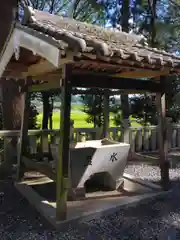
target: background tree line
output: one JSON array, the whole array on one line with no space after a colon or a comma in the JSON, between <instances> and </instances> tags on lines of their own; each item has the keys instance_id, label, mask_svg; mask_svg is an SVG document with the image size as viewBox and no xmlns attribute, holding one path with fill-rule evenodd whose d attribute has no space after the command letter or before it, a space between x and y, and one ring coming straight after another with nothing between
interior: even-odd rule
<instances>
[{"instance_id":1,"label":"background tree line","mask_svg":"<svg viewBox=\"0 0 180 240\"><path fill-rule=\"evenodd\" d=\"M180 1L176 0L115 0L29 0L21 0L19 3L19 15L23 15L22 6L27 5L31 6L36 9L48 11L52 13L103 26L109 27L120 28L126 32L133 32L139 34L143 34L146 38L149 45L154 47L174 53L179 54L180 12ZM157 117L155 105L155 97L151 94L140 94L135 96L121 95L121 104L116 104L114 97L110 97L110 112L114 112L114 120L118 126L122 123L122 118L128 119L131 114L134 117L142 124L157 124ZM10 80L1 87L5 97L3 104L3 119L1 116L1 127L5 129L20 129L21 104L21 93L18 92L18 88L14 85L13 81ZM103 95L101 91L97 95L82 95L81 100L84 105L84 111L89 115L87 122L93 122L95 127L103 125L103 116L102 112L103 106ZM32 94L31 99L41 99L43 103L43 117L42 128L48 128L48 121L52 122L52 112L55 99L57 99L58 94L54 92L43 92ZM179 92L180 80L179 76L175 75L170 77L173 83L172 99L168 105L167 113L172 119L174 123L180 121L180 96ZM31 100L29 128L34 128L38 127L36 123L38 111Z\"/></svg>"}]
</instances>

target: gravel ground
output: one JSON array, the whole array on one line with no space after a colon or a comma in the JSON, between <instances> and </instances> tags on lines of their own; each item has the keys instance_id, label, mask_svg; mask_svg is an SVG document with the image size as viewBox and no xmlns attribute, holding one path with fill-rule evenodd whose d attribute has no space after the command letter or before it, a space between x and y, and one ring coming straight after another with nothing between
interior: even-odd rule
<instances>
[{"instance_id":1,"label":"gravel ground","mask_svg":"<svg viewBox=\"0 0 180 240\"><path fill-rule=\"evenodd\" d=\"M133 175L139 178L146 179L144 180L149 180L155 182L161 181L160 180L160 168L156 166L147 165L147 164L140 163L138 164L130 164L125 170L125 172ZM177 168L170 168L169 172L171 180L176 181L179 179L180 181L180 166Z\"/></svg>"},{"instance_id":2,"label":"gravel ground","mask_svg":"<svg viewBox=\"0 0 180 240\"><path fill-rule=\"evenodd\" d=\"M155 166L148 165L146 164L141 163L137 164L130 164L126 167L125 172L126 173L133 175L139 178L146 179L144 180L149 180L154 182L158 182L160 179L160 171L159 167ZM179 168L179 172L180 174L180 170Z\"/></svg>"},{"instance_id":3,"label":"gravel ground","mask_svg":"<svg viewBox=\"0 0 180 240\"><path fill-rule=\"evenodd\" d=\"M120 209L114 213L105 217L85 222L77 222L76 225L68 226L61 231L57 232L53 230L25 200L20 195L13 186L11 182L0 181L0 239L3 240L39 239L47 240L50 239L69 239L71 240L76 239L95 240L101 239L105 240L122 239L122 240L147 239L171 240L180 239L180 184L178 178L178 174L180 177L180 169L174 169L170 171L171 179L174 180L173 191L165 198L161 197L148 203L140 204L139 206ZM157 167L155 167L139 164L141 165L131 165L126 168L126 172L140 177L140 172L143 178L155 181L159 181L159 171Z\"/></svg>"}]
</instances>

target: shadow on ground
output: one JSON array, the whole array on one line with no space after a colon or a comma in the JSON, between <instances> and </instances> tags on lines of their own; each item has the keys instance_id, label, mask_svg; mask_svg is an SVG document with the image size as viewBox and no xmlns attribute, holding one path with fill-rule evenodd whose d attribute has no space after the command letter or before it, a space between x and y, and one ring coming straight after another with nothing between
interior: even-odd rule
<instances>
[{"instance_id":1,"label":"shadow on ground","mask_svg":"<svg viewBox=\"0 0 180 240\"><path fill-rule=\"evenodd\" d=\"M0 239L62 239L60 240L67 239L104 239L102 240L111 239L132 239L130 240L139 239L160 239L164 240L168 239L168 234L173 239L180 239L180 228L179 230L180 222L180 179L172 180L173 191L165 197L159 197L150 201L145 201L135 207L130 207L122 208L111 214L88 221L82 221L76 222L76 224L64 226L64 229L60 231L54 231L39 215L19 194L14 187L12 182L8 181L0 181Z\"/></svg>"}]
</instances>

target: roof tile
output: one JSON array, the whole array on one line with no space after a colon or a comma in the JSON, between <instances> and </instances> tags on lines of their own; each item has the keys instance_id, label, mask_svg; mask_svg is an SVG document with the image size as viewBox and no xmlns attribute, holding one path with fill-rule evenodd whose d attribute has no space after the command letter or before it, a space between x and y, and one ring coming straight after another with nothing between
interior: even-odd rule
<instances>
[{"instance_id":1,"label":"roof tile","mask_svg":"<svg viewBox=\"0 0 180 240\"><path fill-rule=\"evenodd\" d=\"M27 27L34 30L45 34L57 41L59 48L63 49L67 47L72 50L76 52L84 52L93 54L104 57L110 57L114 60L119 58L119 60L130 60L132 66L132 62L139 63L143 65L146 64L153 66L156 65L160 67L166 66L172 68L176 68L180 67L180 57L157 49L145 46L145 40L143 36L139 36L134 34L128 34L124 32L117 30L106 29L95 25L89 24L60 16L53 15L46 12L35 10L29 9L29 19L26 15L26 21L23 22Z\"/></svg>"}]
</instances>

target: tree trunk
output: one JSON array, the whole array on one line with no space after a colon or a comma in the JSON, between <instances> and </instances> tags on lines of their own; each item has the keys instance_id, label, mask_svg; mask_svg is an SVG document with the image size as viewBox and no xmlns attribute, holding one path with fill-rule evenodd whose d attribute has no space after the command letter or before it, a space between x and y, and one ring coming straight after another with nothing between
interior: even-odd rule
<instances>
[{"instance_id":1,"label":"tree trunk","mask_svg":"<svg viewBox=\"0 0 180 240\"><path fill-rule=\"evenodd\" d=\"M149 7L151 12L150 27L150 32L151 34L150 39L150 43L151 47L156 47L156 24L155 26L156 22L156 10L157 0L153 0L153 1L148 0Z\"/></svg>"},{"instance_id":2,"label":"tree trunk","mask_svg":"<svg viewBox=\"0 0 180 240\"><path fill-rule=\"evenodd\" d=\"M51 131L53 128L53 124L52 115L52 111L49 116L49 127Z\"/></svg>"},{"instance_id":3,"label":"tree trunk","mask_svg":"<svg viewBox=\"0 0 180 240\"><path fill-rule=\"evenodd\" d=\"M121 95L121 99L122 115L122 130L121 141L128 141L128 135L129 121L130 109L129 104L129 100L128 95ZM122 31L127 32L128 34L129 30L129 26L130 10L130 0L127 0L122 2L121 15L121 21Z\"/></svg>"},{"instance_id":4,"label":"tree trunk","mask_svg":"<svg viewBox=\"0 0 180 240\"><path fill-rule=\"evenodd\" d=\"M43 114L42 125L42 129L48 129L48 123L50 112L50 108L49 97L49 93L47 92L42 92L43 108Z\"/></svg>"},{"instance_id":5,"label":"tree trunk","mask_svg":"<svg viewBox=\"0 0 180 240\"><path fill-rule=\"evenodd\" d=\"M4 116L3 115L4 121L3 125L5 129L10 129L8 130L16 129L20 129L21 119L22 96L21 92L20 94L18 87L13 84L11 84L11 79L10 82L6 83L1 86L2 90L3 100L2 108ZM16 0L6 0L3 5L2 3L1 5L0 14L0 27L1 31L0 40L0 53L2 53L4 47L14 26L14 21L17 16L18 2L20 1ZM2 174L6 176L6 171L2 170L0 174L2 178ZM16 145L17 140L13 139L11 140L12 144ZM16 150L12 145L11 145L14 150ZM7 168L3 168L6 169L10 169L9 167ZM12 152L14 151L10 151L8 152Z\"/></svg>"},{"instance_id":6,"label":"tree trunk","mask_svg":"<svg viewBox=\"0 0 180 240\"><path fill-rule=\"evenodd\" d=\"M122 2L121 13L121 23L122 31L127 32L128 34L129 30L129 26L130 10L130 0L127 0Z\"/></svg>"},{"instance_id":7,"label":"tree trunk","mask_svg":"<svg viewBox=\"0 0 180 240\"><path fill-rule=\"evenodd\" d=\"M20 88L17 85L13 80L6 80L2 82L2 88L3 102L2 106L3 110L3 115L4 121L3 125L5 130L20 130L21 126L21 119L23 104L23 94L24 93L20 92Z\"/></svg>"},{"instance_id":8,"label":"tree trunk","mask_svg":"<svg viewBox=\"0 0 180 240\"><path fill-rule=\"evenodd\" d=\"M2 94L2 98L3 124L3 128L6 130L20 130L21 126L21 120L23 105L23 94L25 93L20 92L20 89L14 81L10 80L2 80L2 86L1 84ZM17 163L17 137L14 137L8 142L5 141L4 150L4 161L2 165L1 166L0 172L1 176L6 176L11 173L12 166Z\"/></svg>"}]
</instances>

